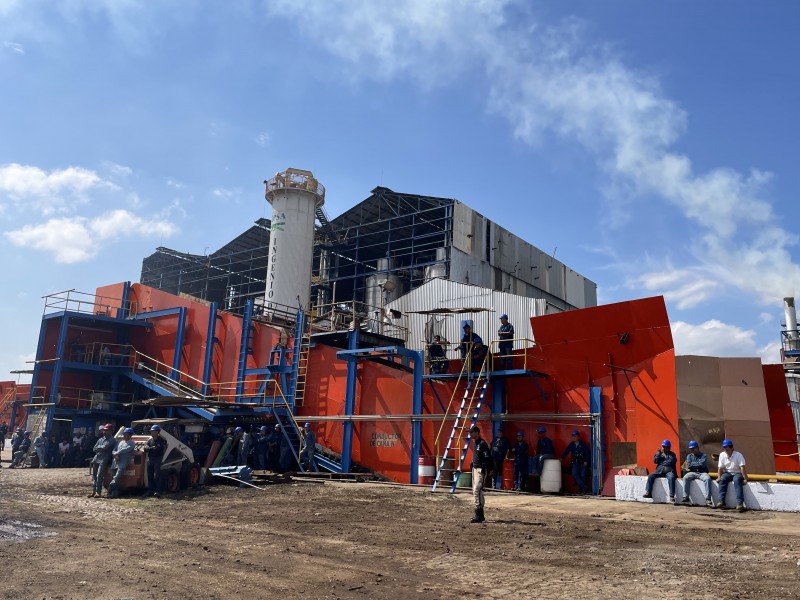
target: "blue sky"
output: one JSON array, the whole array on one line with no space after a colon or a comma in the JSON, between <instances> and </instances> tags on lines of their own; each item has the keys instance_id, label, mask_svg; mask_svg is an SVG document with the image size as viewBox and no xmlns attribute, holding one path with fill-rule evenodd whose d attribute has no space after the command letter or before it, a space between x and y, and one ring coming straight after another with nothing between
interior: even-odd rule
<instances>
[{"instance_id":1,"label":"blue sky","mask_svg":"<svg viewBox=\"0 0 800 600\"><path fill-rule=\"evenodd\" d=\"M793 1L541 2L526 0L278 0L217 2L142 0L0 0L0 254L2 261L0 380L33 358L45 294L72 288L89 292L99 285L139 278L142 258L161 245L199 254L216 249L268 212L261 181L290 166L311 169L327 189L326 210L332 217L366 197L376 184L411 193L457 198L597 282L600 303L665 294L678 353L761 357L777 363L783 296L797 296L800 285L798 201L800 141L800 80L797 76L799 4Z\"/></svg>"}]
</instances>

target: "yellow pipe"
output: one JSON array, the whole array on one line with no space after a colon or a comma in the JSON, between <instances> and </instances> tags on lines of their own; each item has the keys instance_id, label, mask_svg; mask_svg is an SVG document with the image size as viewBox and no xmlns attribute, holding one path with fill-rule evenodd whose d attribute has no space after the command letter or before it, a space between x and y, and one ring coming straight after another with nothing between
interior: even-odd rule
<instances>
[{"instance_id":1,"label":"yellow pipe","mask_svg":"<svg viewBox=\"0 0 800 600\"><path fill-rule=\"evenodd\" d=\"M748 481L761 482L767 482L796 483L800 483L800 476L780 475L749 474L748 474L747 477ZM712 479L717 479L717 473L709 473Z\"/></svg>"}]
</instances>

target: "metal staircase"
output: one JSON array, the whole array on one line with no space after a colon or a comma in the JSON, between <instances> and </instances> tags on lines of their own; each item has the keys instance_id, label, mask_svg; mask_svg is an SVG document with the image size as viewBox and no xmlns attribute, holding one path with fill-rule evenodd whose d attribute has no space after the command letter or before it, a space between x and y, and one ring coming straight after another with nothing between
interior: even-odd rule
<instances>
[{"instance_id":1,"label":"metal staircase","mask_svg":"<svg viewBox=\"0 0 800 600\"><path fill-rule=\"evenodd\" d=\"M30 437L31 443L26 454L19 463L20 466L28 466L31 453L35 452L34 445L34 441L43 430L46 424L48 412L46 409L40 409L37 413L33 424L28 423L28 431L30 431Z\"/></svg>"},{"instance_id":2,"label":"metal staircase","mask_svg":"<svg viewBox=\"0 0 800 600\"><path fill-rule=\"evenodd\" d=\"M306 389L307 374L311 344L311 340L309 322L307 315L303 311L299 311L295 335L292 362L292 375L290 385L290 393L293 399L293 404L295 408L303 405L303 401Z\"/></svg>"},{"instance_id":3,"label":"metal staircase","mask_svg":"<svg viewBox=\"0 0 800 600\"><path fill-rule=\"evenodd\" d=\"M327 216L327 215L321 205L315 208L315 216L320 225L319 230L332 241L336 241L337 236L333 229Z\"/></svg>"},{"instance_id":4,"label":"metal staircase","mask_svg":"<svg viewBox=\"0 0 800 600\"><path fill-rule=\"evenodd\" d=\"M442 479L442 474L451 472L446 467L451 454L462 443L460 455L456 459L455 468L452 472L452 479L449 490L454 493L470 444L469 429L476 423L482 407L489 381L489 376L487 363L489 359L487 355L479 373L468 378L466 387L449 437L441 459L433 485L432 491L436 490Z\"/></svg>"},{"instance_id":5,"label":"metal staircase","mask_svg":"<svg viewBox=\"0 0 800 600\"><path fill-rule=\"evenodd\" d=\"M17 389L14 387L8 389L0 400L0 420L4 419L4 418L9 411L11 409L16 398Z\"/></svg>"}]
</instances>

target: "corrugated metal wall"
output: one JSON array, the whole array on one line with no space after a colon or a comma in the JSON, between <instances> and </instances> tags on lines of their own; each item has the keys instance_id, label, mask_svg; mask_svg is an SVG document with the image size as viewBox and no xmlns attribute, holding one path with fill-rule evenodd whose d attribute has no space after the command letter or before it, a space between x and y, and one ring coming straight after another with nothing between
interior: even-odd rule
<instances>
[{"instance_id":1,"label":"corrugated metal wall","mask_svg":"<svg viewBox=\"0 0 800 600\"><path fill-rule=\"evenodd\" d=\"M461 320L473 320L475 332L487 343L497 339L497 330L500 325L499 314L508 313L509 321L515 328L515 337L532 339L530 317L544 315L548 309L547 302L542 299L528 298L471 285L451 281L441 278L428 282L402 297L387 304L387 309L398 310L408 317L409 333L407 347L416 350L423 350L426 342L426 326L431 318L437 322L437 330L448 342L459 342L462 336ZM493 309L494 312L447 316L438 315L434 316L415 314L416 311L444 308L471 307ZM515 348L523 348L524 342L515 342ZM451 352L450 358L457 356Z\"/></svg>"},{"instance_id":2,"label":"corrugated metal wall","mask_svg":"<svg viewBox=\"0 0 800 600\"><path fill-rule=\"evenodd\" d=\"M531 298L543 298L562 308L581 308L597 306L596 284L554 258L461 203L455 202L453 214L453 232L450 268L450 276L452 280Z\"/></svg>"}]
</instances>

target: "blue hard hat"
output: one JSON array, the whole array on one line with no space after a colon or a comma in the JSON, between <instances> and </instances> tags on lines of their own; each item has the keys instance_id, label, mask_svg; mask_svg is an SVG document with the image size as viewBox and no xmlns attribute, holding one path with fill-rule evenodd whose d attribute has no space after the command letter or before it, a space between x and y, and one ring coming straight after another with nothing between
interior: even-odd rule
<instances>
[{"instance_id":1,"label":"blue hard hat","mask_svg":"<svg viewBox=\"0 0 800 600\"><path fill-rule=\"evenodd\" d=\"M580 434L579 430L573 430L571 434L573 436L580 436Z\"/></svg>"},{"instance_id":2,"label":"blue hard hat","mask_svg":"<svg viewBox=\"0 0 800 600\"><path fill-rule=\"evenodd\" d=\"M722 443L722 447L733 447L733 442L729 439L724 439Z\"/></svg>"},{"instance_id":3,"label":"blue hard hat","mask_svg":"<svg viewBox=\"0 0 800 600\"><path fill-rule=\"evenodd\" d=\"M260 429L260 431L267 431L270 429L266 426L261 426Z\"/></svg>"},{"instance_id":4,"label":"blue hard hat","mask_svg":"<svg viewBox=\"0 0 800 600\"><path fill-rule=\"evenodd\" d=\"M524 432L522 431L518 431L517 434L518 438L519 436L524 437Z\"/></svg>"},{"instance_id":5,"label":"blue hard hat","mask_svg":"<svg viewBox=\"0 0 800 600\"><path fill-rule=\"evenodd\" d=\"M690 449L698 448L699 446L698 442L693 440L689 442L688 447Z\"/></svg>"},{"instance_id":6,"label":"blue hard hat","mask_svg":"<svg viewBox=\"0 0 800 600\"><path fill-rule=\"evenodd\" d=\"M671 443L670 440L666 439L662 441L662 447L671 447Z\"/></svg>"},{"instance_id":7,"label":"blue hard hat","mask_svg":"<svg viewBox=\"0 0 800 600\"><path fill-rule=\"evenodd\" d=\"M234 433L239 433L243 431L242 428L243 427L237 427L234 429Z\"/></svg>"},{"instance_id":8,"label":"blue hard hat","mask_svg":"<svg viewBox=\"0 0 800 600\"><path fill-rule=\"evenodd\" d=\"M29 431L24 431L23 435L26 436L30 436L31 432Z\"/></svg>"},{"instance_id":9,"label":"blue hard hat","mask_svg":"<svg viewBox=\"0 0 800 600\"><path fill-rule=\"evenodd\" d=\"M153 425L150 429L150 431L155 431L160 432L161 430L160 426L158 425Z\"/></svg>"},{"instance_id":10,"label":"blue hard hat","mask_svg":"<svg viewBox=\"0 0 800 600\"><path fill-rule=\"evenodd\" d=\"M304 426L304 428L309 428L311 427L311 423L310 422L306 422Z\"/></svg>"},{"instance_id":11,"label":"blue hard hat","mask_svg":"<svg viewBox=\"0 0 800 600\"><path fill-rule=\"evenodd\" d=\"M540 433L546 433L547 431L546 427L542 426L541 426L537 428L537 432Z\"/></svg>"},{"instance_id":12,"label":"blue hard hat","mask_svg":"<svg viewBox=\"0 0 800 600\"><path fill-rule=\"evenodd\" d=\"M133 428L128 427L123 430L123 434L131 434L131 435L135 433Z\"/></svg>"},{"instance_id":13,"label":"blue hard hat","mask_svg":"<svg viewBox=\"0 0 800 600\"><path fill-rule=\"evenodd\" d=\"M508 319L508 315L504 313L502 314L501 314L499 318L502 319Z\"/></svg>"},{"instance_id":14,"label":"blue hard hat","mask_svg":"<svg viewBox=\"0 0 800 600\"><path fill-rule=\"evenodd\" d=\"M504 431L504 425L502 423L497 426L497 431L500 432Z\"/></svg>"}]
</instances>

